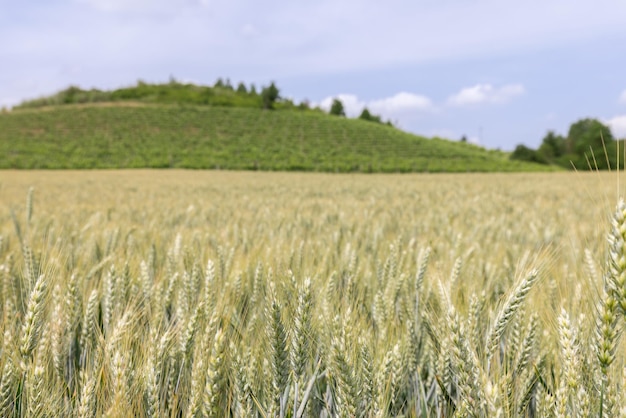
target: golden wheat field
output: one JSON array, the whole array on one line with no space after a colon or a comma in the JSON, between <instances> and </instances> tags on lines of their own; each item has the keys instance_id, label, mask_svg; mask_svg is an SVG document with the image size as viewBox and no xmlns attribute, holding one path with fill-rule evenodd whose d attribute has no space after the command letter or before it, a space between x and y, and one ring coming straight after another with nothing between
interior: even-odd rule
<instances>
[{"instance_id":1,"label":"golden wheat field","mask_svg":"<svg viewBox=\"0 0 626 418\"><path fill-rule=\"evenodd\" d=\"M1 298L0 417L202 417L477 417L626 416L625 341L620 341L626 310L626 206L618 203L617 174L578 174L354 175L172 171L0 171L0 292Z\"/></svg>"}]
</instances>

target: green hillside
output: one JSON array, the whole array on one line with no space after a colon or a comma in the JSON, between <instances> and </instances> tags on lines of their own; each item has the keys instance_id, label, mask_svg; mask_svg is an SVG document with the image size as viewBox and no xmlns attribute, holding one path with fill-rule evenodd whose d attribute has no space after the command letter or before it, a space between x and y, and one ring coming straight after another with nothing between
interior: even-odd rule
<instances>
[{"instance_id":1,"label":"green hillside","mask_svg":"<svg viewBox=\"0 0 626 418\"><path fill-rule=\"evenodd\" d=\"M510 161L507 154L497 151L489 151L473 145L438 139L425 139L382 124L330 116L321 112L296 110L265 110L254 108L167 105L157 104L150 105L129 102L122 104L70 105L11 111L0 115L0 168L123 168L156 167L321 171L408 172L521 171L546 170L545 166L519 161Z\"/></svg>"}]
</instances>

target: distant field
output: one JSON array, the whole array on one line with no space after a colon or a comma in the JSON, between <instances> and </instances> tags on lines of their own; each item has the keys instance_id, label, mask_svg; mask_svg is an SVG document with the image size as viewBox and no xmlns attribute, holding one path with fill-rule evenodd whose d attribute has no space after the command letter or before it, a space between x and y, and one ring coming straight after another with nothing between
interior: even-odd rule
<instances>
[{"instance_id":1,"label":"distant field","mask_svg":"<svg viewBox=\"0 0 626 418\"><path fill-rule=\"evenodd\" d=\"M617 416L626 400L624 341L620 341L626 312L625 205L614 216L617 189L615 174L343 174L152 170L20 171L0 170L0 277L2 348L0 359L0 416L252 416L363 417L542 416Z\"/></svg>"},{"instance_id":2,"label":"distant field","mask_svg":"<svg viewBox=\"0 0 626 418\"><path fill-rule=\"evenodd\" d=\"M67 168L171 168L345 172L441 172L540 171L555 169L544 165L509 160L508 153L489 151L474 145L438 139L425 139L382 124L330 116L321 112L292 110L269 111L253 108L219 107L182 105L148 105L141 103L124 102L117 104L67 105L15 111L0 115L0 168L56 169Z\"/></svg>"}]
</instances>

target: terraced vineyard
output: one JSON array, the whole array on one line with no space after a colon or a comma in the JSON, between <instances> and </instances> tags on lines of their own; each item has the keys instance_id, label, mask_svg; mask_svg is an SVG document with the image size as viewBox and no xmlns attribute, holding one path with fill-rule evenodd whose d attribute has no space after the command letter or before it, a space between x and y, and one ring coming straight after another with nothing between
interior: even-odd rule
<instances>
[{"instance_id":1,"label":"terraced vineyard","mask_svg":"<svg viewBox=\"0 0 626 418\"><path fill-rule=\"evenodd\" d=\"M253 108L165 105L125 102L84 105L70 105L13 111L0 115L0 168L166 168L323 171L336 172L428 172L529 171L546 170L551 168L537 164L509 160L506 153L491 151L469 144L419 137L385 125L330 116L321 112L293 110L268 111Z\"/></svg>"}]
</instances>

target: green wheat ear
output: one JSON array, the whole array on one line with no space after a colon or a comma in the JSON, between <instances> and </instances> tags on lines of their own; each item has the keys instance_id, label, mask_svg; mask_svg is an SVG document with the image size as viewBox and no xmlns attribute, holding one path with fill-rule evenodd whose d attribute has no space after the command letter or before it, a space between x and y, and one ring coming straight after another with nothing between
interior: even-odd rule
<instances>
[{"instance_id":1,"label":"green wheat ear","mask_svg":"<svg viewBox=\"0 0 626 418\"><path fill-rule=\"evenodd\" d=\"M270 292L268 304L265 311L267 345L271 370L271 391L272 395L270 400L271 410L278 414L281 409L282 397L287 386L289 375L289 362L287 348L287 333L282 320L282 305L278 299L275 291L273 283L270 283Z\"/></svg>"},{"instance_id":2,"label":"green wheat ear","mask_svg":"<svg viewBox=\"0 0 626 418\"><path fill-rule=\"evenodd\" d=\"M6 355L2 371L2 375L0 381L0 415L8 417L13 415L15 407L14 401L17 388L15 383L17 378L15 366L11 355ZM13 346L12 335L9 329L4 332L3 352L10 353L14 349Z\"/></svg>"},{"instance_id":3,"label":"green wheat ear","mask_svg":"<svg viewBox=\"0 0 626 418\"><path fill-rule=\"evenodd\" d=\"M532 287L538 278L538 272L534 269L521 281L510 295L496 315L493 328L489 335L487 345L487 353L489 359L495 354L506 327L517 311L521 306Z\"/></svg>"},{"instance_id":4,"label":"green wheat ear","mask_svg":"<svg viewBox=\"0 0 626 418\"><path fill-rule=\"evenodd\" d=\"M618 202L612 221L611 232L608 238L610 247L609 252L609 271L612 290L615 294L616 300L620 307L622 314L626 316L626 204L622 198Z\"/></svg>"},{"instance_id":5,"label":"green wheat ear","mask_svg":"<svg viewBox=\"0 0 626 418\"><path fill-rule=\"evenodd\" d=\"M44 314L45 308L45 298L48 288L48 282L43 274L37 280L31 293L29 299L22 329L22 334L20 342L20 351L23 357L30 357L36 347L41 336L41 332L45 322Z\"/></svg>"}]
</instances>

